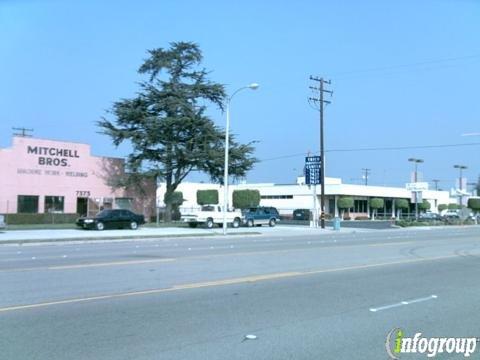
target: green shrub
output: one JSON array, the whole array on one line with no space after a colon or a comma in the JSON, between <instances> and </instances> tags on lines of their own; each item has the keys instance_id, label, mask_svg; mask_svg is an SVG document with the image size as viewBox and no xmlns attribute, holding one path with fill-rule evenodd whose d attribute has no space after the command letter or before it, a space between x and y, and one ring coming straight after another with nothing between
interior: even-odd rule
<instances>
[{"instance_id":1,"label":"green shrub","mask_svg":"<svg viewBox=\"0 0 480 360\"><path fill-rule=\"evenodd\" d=\"M370 199L370 207L373 209L380 209L384 207L384 199L380 198L374 198Z\"/></svg>"},{"instance_id":2,"label":"green shrub","mask_svg":"<svg viewBox=\"0 0 480 360\"><path fill-rule=\"evenodd\" d=\"M448 205L446 204L439 204L438 207L438 211L440 211L440 212L444 210L448 209Z\"/></svg>"},{"instance_id":3,"label":"green shrub","mask_svg":"<svg viewBox=\"0 0 480 360\"><path fill-rule=\"evenodd\" d=\"M237 209L245 209L251 207L255 207L259 205L260 201L260 194L258 190L252 190L247 189L243 190L234 190L232 195L232 199L233 207Z\"/></svg>"},{"instance_id":4,"label":"green shrub","mask_svg":"<svg viewBox=\"0 0 480 360\"><path fill-rule=\"evenodd\" d=\"M424 210L429 210L431 207L431 205L429 201L425 200L423 200L423 202L418 204L418 209L421 210L426 211Z\"/></svg>"},{"instance_id":5,"label":"green shrub","mask_svg":"<svg viewBox=\"0 0 480 360\"><path fill-rule=\"evenodd\" d=\"M196 196L198 205L213 205L218 204L219 200L219 197L218 190L214 189L210 190L197 190Z\"/></svg>"},{"instance_id":6,"label":"green shrub","mask_svg":"<svg viewBox=\"0 0 480 360\"><path fill-rule=\"evenodd\" d=\"M5 214L5 222L9 225L20 225L43 224L73 224L79 216L78 214L64 213L21 213L17 214Z\"/></svg>"},{"instance_id":7,"label":"green shrub","mask_svg":"<svg viewBox=\"0 0 480 360\"><path fill-rule=\"evenodd\" d=\"M480 210L480 198L470 198L468 201L468 208L469 208L475 212L479 212Z\"/></svg>"},{"instance_id":8,"label":"green shrub","mask_svg":"<svg viewBox=\"0 0 480 360\"><path fill-rule=\"evenodd\" d=\"M182 205L184 201L183 194L181 191L174 191L171 195L170 193L169 199L167 199L167 195L165 192L164 198L164 202L166 203L170 202L172 205L173 206L177 206L177 207Z\"/></svg>"},{"instance_id":9,"label":"green shrub","mask_svg":"<svg viewBox=\"0 0 480 360\"><path fill-rule=\"evenodd\" d=\"M407 209L409 208L409 204L408 200L404 199L395 199L395 207L398 209Z\"/></svg>"},{"instance_id":10,"label":"green shrub","mask_svg":"<svg viewBox=\"0 0 480 360\"><path fill-rule=\"evenodd\" d=\"M453 203L449 203L451 204L448 204L448 209L451 210L457 210L462 208L461 205Z\"/></svg>"},{"instance_id":11,"label":"green shrub","mask_svg":"<svg viewBox=\"0 0 480 360\"><path fill-rule=\"evenodd\" d=\"M342 210L346 210L351 208L354 206L354 202L353 198L349 197L340 197L338 200L337 204L338 208Z\"/></svg>"}]
</instances>

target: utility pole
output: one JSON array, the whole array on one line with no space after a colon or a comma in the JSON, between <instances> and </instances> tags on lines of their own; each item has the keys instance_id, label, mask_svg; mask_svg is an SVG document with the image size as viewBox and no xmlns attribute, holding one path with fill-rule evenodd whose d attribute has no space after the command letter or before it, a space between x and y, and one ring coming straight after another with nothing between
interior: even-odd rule
<instances>
[{"instance_id":1,"label":"utility pole","mask_svg":"<svg viewBox=\"0 0 480 360\"><path fill-rule=\"evenodd\" d=\"M370 173L370 171L371 169L366 168L362 168L362 170L364 173L363 178L364 176L364 183L366 187L368 184L368 177Z\"/></svg>"},{"instance_id":2,"label":"utility pole","mask_svg":"<svg viewBox=\"0 0 480 360\"><path fill-rule=\"evenodd\" d=\"M32 135L27 133L35 131L33 129L23 128L24 127L20 128L13 127L12 130L19 131L20 131L20 133L16 133L12 134L15 136L26 137L32 137Z\"/></svg>"},{"instance_id":3,"label":"utility pole","mask_svg":"<svg viewBox=\"0 0 480 360\"><path fill-rule=\"evenodd\" d=\"M310 76L310 80L315 82L319 84L319 87L311 86L310 89L319 94L309 98L316 106L319 111L320 115L320 146L321 166L320 171L321 193L321 199L320 204L321 216L320 214L321 222L321 228L324 229L325 227L325 168L324 145L324 104L330 104L331 102L324 99L324 94L326 93L333 94L333 91L325 89L325 85L331 85L331 80L325 80L322 76L321 78Z\"/></svg>"},{"instance_id":4,"label":"utility pole","mask_svg":"<svg viewBox=\"0 0 480 360\"><path fill-rule=\"evenodd\" d=\"M432 181L435 185L435 191L438 191L438 183L441 181L437 179L432 179Z\"/></svg>"}]
</instances>

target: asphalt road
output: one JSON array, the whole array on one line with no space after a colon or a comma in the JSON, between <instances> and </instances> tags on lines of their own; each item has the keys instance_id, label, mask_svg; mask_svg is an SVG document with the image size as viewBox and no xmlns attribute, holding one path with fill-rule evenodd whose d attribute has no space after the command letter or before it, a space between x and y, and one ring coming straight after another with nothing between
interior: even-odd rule
<instances>
[{"instance_id":1,"label":"asphalt road","mask_svg":"<svg viewBox=\"0 0 480 360\"><path fill-rule=\"evenodd\" d=\"M428 229L386 230L348 234L321 234L281 233L260 236L169 239L123 242L0 247L0 359L234 359L386 359L385 342L388 331L400 327L410 336L420 331L426 336L455 337L480 337L480 227ZM459 358L464 356L441 354L440 359ZM427 358L422 356L402 354L402 358ZM480 358L480 346L471 358ZM248 334L257 336L255 340L244 340Z\"/></svg>"}]
</instances>

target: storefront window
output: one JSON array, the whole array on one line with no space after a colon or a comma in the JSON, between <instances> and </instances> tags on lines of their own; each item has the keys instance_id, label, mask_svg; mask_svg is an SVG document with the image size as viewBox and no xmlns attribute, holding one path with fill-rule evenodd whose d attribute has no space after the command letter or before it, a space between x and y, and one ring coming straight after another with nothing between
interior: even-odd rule
<instances>
[{"instance_id":1,"label":"storefront window","mask_svg":"<svg viewBox=\"0 0 480 360\"><path fill-rule=\"evenodd\" d=\"M18 195L17 200L17 212L20 213L38 213L38 204L39 198L38 196L24 195Z\"/></svg>"},{"instance_id":2,"label":"storefront window","mask_svg":"<svg viewBox=\"0 0 480 360\"><path fill-rule=\"evenodd\" d=\"M366 213L368 204L367 200L354 200L354 212L357 213Z\"/></svg>"},{"instance_id":3,"label":"storefront window","mask_svg":"<svg viewBox=\"0 0 480 360\"><path fill-rule=\"evenodd\" d=\"M48 213L63 213L64 211L64 197L62 196L45 196L45 212Z\"/></svg>"}]
</instances>

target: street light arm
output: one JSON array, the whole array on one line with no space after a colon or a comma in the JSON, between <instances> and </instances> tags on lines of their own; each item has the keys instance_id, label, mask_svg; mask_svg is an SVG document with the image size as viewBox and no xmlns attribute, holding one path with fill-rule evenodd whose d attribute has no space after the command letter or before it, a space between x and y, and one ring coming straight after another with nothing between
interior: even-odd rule
<instances>
[{"instance_id":1,"label":"street light arm","mask_svg":"<svg viewBox=\"0 0 480 360\"><path fill-rule=\"evenodd\" d=\"M228 97L226 102L228 107L228 105L236 94L241 91L245 89L250 89L255 90L260 86L256 83L252 83L246 86L241 87L234 91L230 97Z\"/></svg>"}]
</instances>

